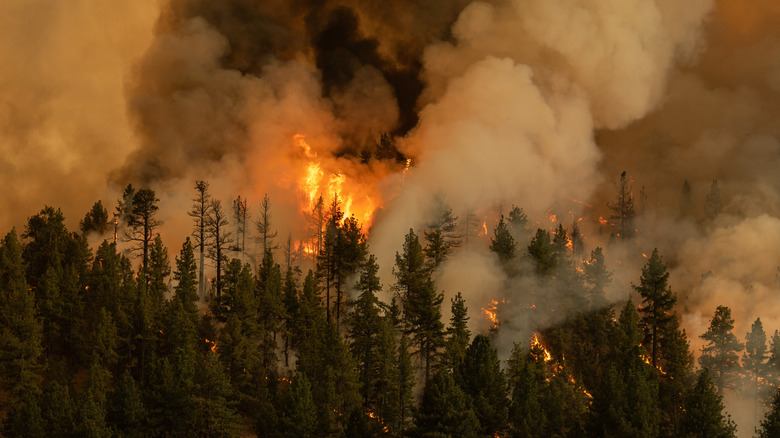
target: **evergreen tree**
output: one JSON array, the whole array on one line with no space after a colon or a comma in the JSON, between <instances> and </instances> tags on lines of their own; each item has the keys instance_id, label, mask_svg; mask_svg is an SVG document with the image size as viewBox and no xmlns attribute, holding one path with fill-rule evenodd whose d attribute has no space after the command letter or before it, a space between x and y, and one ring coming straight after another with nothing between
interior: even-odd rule
<instances>
[{"instance_id":1,"label":"evergreen tree","mask_svg":"<svg viewBox=\"0 0 780 438\"><path fill-rule=\"evenodd\" d=\"M759 438L772 438L780 436L780 389L777 389L773 398L771 407L765 416L756 432L758 433Z\"/></svg>"},{"instance_id":2,"label":"evergreen tree","mask_svg":"<svg viewBox=\"0 0 780 438\"><path fill-rule=\"evenodd\" d=\"M667 347L667 341L670 336L670 324L676 317L672 311L677 299L667 284L669 276L666 265L655 248L653 252L643 268L639 286L633 285L634 290L638 292L642 298L642 305L638 310L642 314L641 325L645 333L644 344L649 347L652 367L657 367L661 365L658 360L662 350Z\"/></svg>"},{"instance_id":3,"label":"evergreen tree","mask_svg":"<svg viewBox=\"0 0 780 438\"><path fill-rule=\"evenodd\" d=\"M723 409L722 398L715 389L706 367L700 374L696 384L685 397L684 407L678 436L688 438L698 437L703 438L736 438L736 426L730 418L723 415Z\"/></svg>"},{"instance_id":4,"label":"evergreen tree","mask_svg":"<svg viewBox=\"0 0 780 438\"><path fill-rule=\"evenodd\" d=\"M752 392L754 415L754 421L758 422L758 405L760 400L764 398L761 390L760 383L766 375L765 371L767 367L768 355L766 337L761 320L758 317L751 327L751 331L746 334L745 351L742 358L742 364L743 368L749 375L752 385Z\"/></svg>"},{"instance_id":5,"label":"evergreen tree","mask_svg":"<svg viewBox=\"0 0 780 438\"><path fill-rule=\"evenodd\" d=\"M109 396L109 401L106 414L107 422L115 435L122 437L141 437L145 436L145 430L146 410L141 393L135 382L128 371L125 371L119 378L115 387Z\"/></svg>"},{"instance_id":6,"label":"evergreen tree","mask_svg":"<svg viewBox=\"0 0 780 438\"><path fill-rule=\"evenodd\" d=\"M605 295L606 289L612 281L612 273L607 270L602 249L598 247L591 251L590 259L583 262L583 270L585 278L585 293L591 307L596 309L603 308L608 304Z\"/></svg>"},{"instance_id":7,"label":"evergreen tree","mask_svg":"<svg viewBox=\"0 0 780 438\"><path fill-rule=\"evenodd\" d=\"M173 301L180 302L191 318L193 323L197 324L199 317L197 305L198 298L197 266L194 254L194 249L188 236L183 244L179 255L175 258L176 268L173 274L173 279L178 283L174 288Z\"/></svg>"},{"instance_id":8,"label":"evergreen tree","mask_svg":"<svg viewBox=\"0 0 780 438\"><path fill-rule=\"evenodd\" d=\"M621 239L629 239L633 238L635 234L634 221L636 214L634 209L631 179L624 170L621 174L620 181L617 185L617 199L612 203L608 203L607 205L613 213L610 219L617 220L619 225L617 233L617 237Z\"/></svg>"},{"instance_id":9,"label":"evergreen tree","mask_svg":"<svg viewBox=\"0 0 780 438\"><path fill-rule=\"evenodd\" d=\"M150 189L141 189L134 193L132 204L132 210L128 218L128 224L131 230L125 234L125 238L133 244L133 251L141 251L142 257L142 268L138 276L146 277L149 260L149 250L156 236L155 231L162 223L156 217L156 213L159 208L158 204L159 200L156 196L154 191Z\"/></svg>"},{"instance_id":10,"label":"evergreen tree","mask_svg":"<svg viewBox=\"0 0 780 438\"><path fill-rule=\"evenodd\" d=\"M42 353L41 341L42 331L40 320L35 317L35 302L25 279L25 268L22 258L22 250L14 229L4 237L0 249L0 383L16 397L34 390L40 377L35 373L39 367L38 360Z\"/></svg>"},{"instance_id":11,"label":"evergreen tree","mask_svg":"<svg viewBox=\"0 0 780 438\"><path fill-rule=\"evenodd\" d=\"M479 436L480 426L479 420L470 406L468 397L455 382L449 370L441 369L433 378L426 387L416 420L416 427L413 436L424 438L434 437L449 438L466 438Z\"/></svg>"},{"instance_id":12,"label":"evergreen tree","mask_svg":"<svg viewBox=\"0 0 780 438\"><path fill-rule=\"evenodd\" d=\"M72 436L75 428L75 408L74 401L71 397L69 388L53 381L44 391L41 397L40 408L41 406L41 416L46 427L46 432L51 436Z\"/></svg>"},{"instance_id":13,"label":"evergreen tree","mask_svg":"<svg viewBox=\"0 0 780 438\"><path fill-rule=\"evenodd\" d=\"M376 410L377 399L378 395L374 383L379 379L377 366L380 361L377 350L379 337L383 323L380 313L380 303L376 295L381 289L378 273L379 268L373 255L370 255L361 273L357 288L360 294L352 306L352 314L350 314L348 335L351 340L350 350L358 365L360 386L363 399L363 406L369 409Z\"/></svg>"},{"instance_id":14,"label":"evergreen tree","mask_svg":"<svg viewBox=\"0 0 780 438\"><path fill-rule=\"evenodd\" d=\"M536 274L544 277L551 276L556 266L556 252L553 246L550 233L540 228L539 228L530 243L527 250L535 269Z\"/></svg>"},{"instance_id":15,"label":"evergreen tree","mask_svg":"<svg viewBox=\"0 0 780 438\"><path fill-rule=\"evenodd\" d=\"M468 327L468 311L464 299L459 291L455 297L451 299L451 312L450 325L446 331L447 337L445 343L444 361L451 370L460 364L464 357L471 338L471 333Z\"/></svg>"},{"instance_id":16,"label":"evergreen tree","mask_svg":"<svg viewBox=\"0 0 780 438\"><path fill-rule=\"evenodd\" d=\"M3 424L3 435L10 438L43 438L47 436L46 425L41 416L41 412L34 394L28 393L23 396L21 400L13 404L8 415Z\"/></svg>"},{"instance_id":17,"label":"evergreen tree","mask_svg":"<svg viewBox=\"0 0 780 438\"><path fill-rule=\"evenodd\" d=\"M188 215L192 217L195 223L195 227L191 236L195 239L195 244L194 249L198 250L200 255L198 283L199 287L198 293L201 300L205 297L204 289L206 280L204 275L205 269L205 256L208 236L207 231L207 219L210 215L212 206L210 194L208 192L208 183L198 179L195 184L197 195L193 200L193 205Z\"/></svg>"},{"instance_id":18,"label":"evergreen tree","mask_svg":"<svg viewBox=\"0 0 780 438\"><path fill-rule=\"evenodd\" d=\"M232 405L232 393L229 381L222 368L216 356L208 351L204 360L195 371L195 380L196 384L192 402L197 413L196 420L194 426L194 431L197 436L238 436L241 428L240 419ZM261 386L255 390L258 404L264 405L268 403L264 391L264 382L260 382Z\"/></svg>"},{"instance_id":19,"label":"evergreen tree","mask_svg":"<svg viewBox=\"0 0 780 438\"><path fill-rule=\"evenodd\" d=\"M460 236L456 235L457 223L457 216L453 215L451 208L446 207L443 202L439 202L438 209L439 210L437 219L429 225L427 230L423 232L426 243L424 252L432 271L438 268L455 249L460 246L461 242Z\"/></svg>"},{"instance_id":20,"label":"evergreen tree","mask_svg":"<svg viewBox=\"0 0 780 438\"><path fill-rule=\"evenodd\" d=\"M285 360L285 366L289 366L289 349L296 346L294 343L293 334L300 318L300 307L295 277L292 267L288 267L285 276L283 288L283 295L282 299L284 308L283 311L284 316L285 338L284 350Z\"/></svg>"},{"instance_id":21,"label":"evergreen tree","mask_svg":"<svg viewBox=\"0 0 780 438\"><path fill-rule=\"evenodd\" d=\"M272 241L278 236L278 231L273 231L272 224L272 219L270 199L266 193L261 204L258 218L256 222L257 238L260 243L262 243L262 254L265 254L269 249L273 250L277 248Z\"/></svg>"},{"instance_id":22,"label":"evergreen tree","mask_svg":"<svg viewBox=\"0 0 780 438\"><path fill-rule=\"evenodd\" d=\"M743 346L732 332L734 321L731 316L730 308L723 306L718 306L708 329L701 337L708 343L703 347L699 362L703 368L708 368L712 374L712 380L718 389L718 393L722 396L725 388L732 388L737 375L739 364L737 353L742 350Z\"/></svg>"},{"instance_id":23,"label":"evergreen tree","mask_svg":"<svg viewBox=\"0 0 780 438\"><path fill-rule=\"evenodd\" d=\"M314 437L317 425L316 410L311 391L311 386L304 373L298 373L293 379L286 396L284 407L280 421L280 426L283 437L296 438L303 438Z\"/></svg>"},{"instance_id":24,"label":"evergreen tree","mask_svg":"<svg viewBox=\"0 0 780 438\"><path fill-rule=\"evenodd\" d=\"M396 263L393 271L397 280L396 289L401 291L406 332L410 335L416 348L415 354L419 357L424 365L424 374L426 383L430 378L432 368L435 364L436 357L439 349L444 343L444 328L441 319L441 304L443 300L443 294L436 292L432 279L428 275L429 271L425 264L422 250L417 236L411 229L406 237L403 248L403 254L396 253Z\"/></svg>"},{"instance_id":25,"label":"evergreen tree","mask_svg":"<svg viewBox=\"0 0 780 438\"><path fill-rule=\"evenodd\" d=\"M394 392L390 394L390 399L389 403L396 414L395 421L388 420L390 423L390 430L396 435L401 435L409 428L409 420L415 412L414 397L413 392L416 385L415 375L408 349L408 342L406 336L402 334L397 347L396 362L397 366L396 368L398 385L394 388Z\"/></svg>"},{"instance_id":26,"label":"evergreen tree","mask_svg":"<svg viewBox=\"0 0 780 438\"><path fill-rule=\"evenodd\" d=\"M233 218L236 225L236 243L235 250L241 254L241 260L243 261L245 251L246 231L246 225L249 213L248 214L247 200L239 195L233 202Z\"/></svg>"},{"instance_id":27,"label":"evergreen tree","mask_svg":"<svg viewBox=\"0 0 780 438\"><path fill-rule=\"evenodd\" d=\"M464 358L457 370L455 377L457 383L470 399L473 410L480 424L480 430L482 434L492 436L503 427L507 419L508 407L507 390L505 377L500 367L500 363L496 350L492 347L489 337L482 335L477 335L467 350Z\"/></svg>"},{"instance_id":28,"label":"evergreen tree","mask_svg":"<svg viewBox=\"0 0 780 438\"><path fill-rule=\"evenodd\" d=\"M102 201L98 200L91 209L80 222L79 227L83 234L93 231L101 235L105 234L108 231L109 223L108 213L105 207L103 206Z\"/></svg>"},{"instance_id":29,"label":"evergreen tree","mask_svg":"<svg viewBox=\"0 0 780 438\"><path fill-rule=\"evenodd\" d=\"M216 278L214 284L217 302L221 298L222 286L222 278L223 264L227 259L226 251L230 246L233 241L232 233L227 230L228 222L226 215L219 200L212 200L208 214L205 219L206 229L209 235L208 248L208 257L215 262L216 268Z\"/></svg>"},{"instance_id":30,"label":"evergreen tree","mask_svg":"<svg viewBox=\"0 0 780 438\"><path fill-rule=\"evenodd\" d=\"M772 385L773 386L780 387L780 364L780 331L776 330L775 331L770 341L767 364L766 363L768 377Z\"/></svg>"},{"instance_id":31,"label":"evergreen tree","mask_svg":"<svg viewBox=\"0 0 780 438\"><path fill-rule=\"evenodd\" d=\"M513 205L508 216L508 222L510 230L516 242L522 245L525 245L528 239L530 232L528 228L528 219L527 215L522 208Z\"/></svg>"},{"instance_id":32,"label":"evergreen tree","mask_svg":"<svg viewBox=\"0 0 780 438\"><path fill-rule=\"evenodd\" d=\"M505 221L503 215L502 215L494 230L494 238L491 238L490 250L495 253L496 253L502 263L506 264L515 257L516 243L510 231L509 225Z\"/></svg>"}]
</instances>

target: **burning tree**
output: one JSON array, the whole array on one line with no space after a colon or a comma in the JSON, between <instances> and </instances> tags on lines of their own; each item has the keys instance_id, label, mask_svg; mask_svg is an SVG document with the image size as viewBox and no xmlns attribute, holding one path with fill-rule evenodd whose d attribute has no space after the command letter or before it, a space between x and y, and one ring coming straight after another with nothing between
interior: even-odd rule
<instances>
[{"instance_id":1,"label":"burning tree","mask_svg":"<svg viewBox=\"0 0 780 438\"><path fill-rule=\"evenodd\" d=\"M606 204L613 212L611 219L619 221L617 236L622 239L629 239L633 237L635 233L634 222L636 215L634 208L634 202L631 181L625 170L621 174L620 181L617 185L617 197L615 202Z\"/></svg>"},{"instance_id":2,"label":"burning tree","mask_svg":"<svg viewBox=\"0 0 780 438\"><path fill-rule=\"evenodd\" d=\"M194 219L195 227L193 231L192 236L195 240L194 248L199 251L200 258L199 263L198 292L200 300L204 298L205 282L205 257L207 241L208 237L207 232L207 218L211 211L212 206L210 196L208 192L208 183L198 179L195 184L195 188L197 192L197 197L193 199L193 204L192 208L187 214Z\"/></svg>"}]
</instances>

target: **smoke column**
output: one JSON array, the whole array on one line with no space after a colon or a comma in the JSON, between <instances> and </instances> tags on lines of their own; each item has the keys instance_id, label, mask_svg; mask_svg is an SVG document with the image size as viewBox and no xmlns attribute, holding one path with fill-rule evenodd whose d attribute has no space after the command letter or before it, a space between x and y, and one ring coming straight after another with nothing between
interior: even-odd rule
<instances>
[{"instance_id":1,"label":"smoke column","mask_svg":"<svg viewBox=\"0 0 780 438\"><path fill-rule=\"evenodd\" d=\"M9 0L0 4L0 181L6 189L0 205L0 226L19 228L46 203L62 208L72 228L97 198L111 209L125 184L154 187L161 199L162 232L170 248L179 246L191 225L187 216L195 178L210 181L214 196L226 203L240 193L256 207L266 192L271 196L280 236L301 234L306 222L301 213L301 177L315 160L326 175L343 175L355 200L377 207L370 234L371 251L378 255L385 286L391 285L393 257L410 226L419 231L436 213L433 206L443 199L463 221L472 213L489 231L514 203L528 212L531 226L549 227L550 211L566 225L582 216L587 249L608 245L609 233L596 219L607 215L621 171L629 171L637 198L644 187L638 238L631 247L607 247L608 263L615 276L610 298L622 302L639 278L643 254L657 246L672 270L671 285L679 297L679 311L695 352L717 304L731 306L740 339L759 315L769 333L780 327L780 306L777 301L780 228L780 104L780 7L774 1L704 0L585 0L399 1L315 0L269 1L146 0L124 5L110 1ZM475 330L490 324L478 314L489 300L538 289L534 278L512 285L502 274L483 237L456 253L437 273L438 286L450 296L459 290L468 298ZM723 208L713 218L705 216L705 199L717 179ZM520 315L508 340L554 320L523 321ZM397 150L384 157L377 153L377 141L384 132L394 140ZM681 188L688 180L691 203L683 215ZM728 407L741 423L736 404Z\"/></svg>"}]
</instances>

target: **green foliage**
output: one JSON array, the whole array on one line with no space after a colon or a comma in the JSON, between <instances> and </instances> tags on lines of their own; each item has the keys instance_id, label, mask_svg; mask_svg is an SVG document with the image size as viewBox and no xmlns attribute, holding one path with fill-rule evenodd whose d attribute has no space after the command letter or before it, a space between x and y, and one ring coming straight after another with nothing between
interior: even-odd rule
<instances>
[{"instance_id":1,"label":"green foliage","mask_svg":"<svg viewBox=\"0 0 780 438\"><path fill-rule=\"evenodd\" d=\"M738 352L742 350L743 346L732 332L734 321L731 316L731 309L725 306L718 306L708 329L701 337L708 343L703 347L699 362L703 368L708 368L712 374L712 379L720 395L727 388L732 388L739 369Z\"/></svg>"},{"instance_id":2,"label":"green foliage","mask_svg":"<svg viewBox=\"0 0 780 438\"><path fill-rule=\"evenodd\" d=\"M736 436L736 426L730 418L723 415L722 397L717 392L707 370L705 368L700 374L696 384L685 396L684 408L680 425L679 436L687 438L732 438Z\"/></svg>"},{"instance_id":3,"label":"green foliage","mask_svg":"<svg viewBox=\"0 0 780 438\"><path fill-rule=\"evenodd\" d=\"M645 334L643 343L650 351L651 364L655 367L662 365L658 360L663 350L667 348L676 316L672 311L677 300L676 296L667 284L669 276L666 265L660 256L657 249L654 249L649 259L642 269L639 286L633 285L634 290L638 292L642 298L642 304L638 310L642 314L641 326Z\"/></svg>"},{"instance_id":4,"label":"green foliage","mask_svg":"<svg viewBox=\"0 0 780 438\"><path fill-rule=\"evenodd\" d=\"M496 350L492 347L489 337L482 335L477 335L469 346L463 359L455 374L456 382L470 399L473 410L479 420L481 433L487 435L492 435L502 428L506 421L508 405L506 379L500 367L500 363Z\"/></svg>"},{"instance_id":5,"label":"green foliage","mask_svg":"<svg viewBox=\"0 0 780 438\"><path fill-rule=\"evenodd\" d=\"M552 243L550 233L540 228L538 228L527 249L535 269L536 274L543 277L552 275L554 269L555 269L557 260L556 251Z\"/></svg>"},{"instance_id":6,"label":"green foliage","mask_svg":"<svg viewBox=\"0 0 780 438\"><path fill-rule=\"evenodd\" d=\"M479 436L480 426L478 418L470 407L469 398L454 381L452 374L448 371L442 368L432 379L426 387L420 407L416 417L416 428L412 436L424 438L439 438L450 437L466 438Z\"/></svg>"},{"instance_id":7,"label":"green foliage","mask_svg":"<svg viewBox=\"0 0 780 438\"><path fill-rule=\"evenodd\" d=\"M110 224L107 210L99 199L80 222L79 227L83 233L87 233L93 231L101 235L107 232Z\"/></svg>"},{"instance_id":8,"label":"green foliage","mask_svg":"<svg viewBox=\"0 0 780 438\"><path fill-rule=\"evenodd\" d=\"M780 436L780 388L774 394L770 410L767 413L761 422L760 427L756 431L758 434L759 438L772 438Z\"/></svg>"},{"instance_id":9,"label":"green foliage","mask_svg":"<svg viewBox=\"0 0 780 438\"><path fill-rule=\"evenodd\" d=\"M311 386L304 373L298 373L292 380L292 382L283 402L284 409L279 425L283 437L296 438L307 438L316 436L315 434L317 426L316 410L311 391Z\"/></svg>"},{"instance_id":10,"label":"green foliage","mask_svg":"<svg viewBox=\"0 0 780 438\"><path fill-rule=\"evenodd\" d=\"M424 236L426 243L424 252L431 269L434 270L440 266L452 252L455 249L460 246L461 242L460 236L456 235L457 221L457 216L454 216L451 209L443 205L439 205L440 214L434 222L428 226L428 230L424 231Z\"/></svg>"},{"instance_id":11,"label":"green foliage","mask_svg":"<svg viewBox=\"0 0 780 438\"><path fill-rule=\"evenodd\" d=\"M494 237L491 238L490 250L496 254L502 263L507 263L515 257L516 245L515 240L511 234L509 225L505 221L503 215L502 215L494 230Z\"/></svg>"},{"instance_id":12,"label":"green foliage","mask_svg":"<svg viewBox=\"0 0 780 438\"><path fill-rule=\"evenodd\" d=\"M21 400L13 404L8 415L3 424L3 435L10 438L43 438L47 436L45 423L41 415L41 412L34 394L28 393L23 396Z\"/></svg>"},{"instance_id":13,"label":"green foliage","mask_svg":"<svg viewBox=\"0 0 780 438\"><path fill-rule=\"evenodd\" d=\"M107 422L115 435L125 437L140 437L145 436L145 422L147 413L141 393L135 382L129 372L125 371L119 378L115 387L108 397L109 402L107 405Z\"/></svg>"},{"instance_id":14,"label":"green foliage","mask_svg":"<svg viewBox=\"0 0 780 438\"><path fill-rule=\"evenodd\" d=\"M16 234L13 230L5 236L0 247L0 381L5 388L11 391L12 395L17 396L34 390L38 383L40 377L35 373L39 367L39 358L42 352L41 342L42 334L42 326L40 321L35 315L34 295L30 290L25 279L22 249L17 239Z\"/></svg>"},{"instance_id":15,"label":"green foliage","mask_svg":"<svg viewBox=\"0 0 780 438\"><path fill-rule=\"evenodd\" d=\"M445 342L444 363L452 369L460 364L464 357L472 334L468 328L468 311L464 299L459 291L451 301L451 312L450 325L446 331L447 337Z\"/></svg>"}]
</instances>

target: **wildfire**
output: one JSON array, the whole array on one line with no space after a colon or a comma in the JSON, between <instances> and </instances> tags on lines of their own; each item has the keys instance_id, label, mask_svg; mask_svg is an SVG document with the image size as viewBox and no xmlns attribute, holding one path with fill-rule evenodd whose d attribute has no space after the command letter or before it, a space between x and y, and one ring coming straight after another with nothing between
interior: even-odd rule
<instances>
[{"instance_id":1,"label":"wildfire","mask_svg":"<svg viewBox=\"0 0 780 438\"><path fill-rule=\"evenodd\" d=\"M365 188L357 181L351 181L347 174L335 167L340 166L330 161L317 160L317 154L306 141L304 134L295 134L293 138L293 143L302 150L309 161L298 180L299 189L302 195L301 210L305 213L309 213L316 208L318 200L321 196L326 210L329 206L330 202L338 198L341 204L341 209L344 214L342 222L353 215L365 227L369 226L373 218L373 214L378 205L365 192ZM409 158L407 165L411 162Z\"/></svg>"},{"instance_id":2,"label":"wildfire","mask_svg":"<svg viewBox=\"0 0 780 438\"><path fill-rule=\"evenodd\" d=\"M216 352L217 346L217 345L216 341L212 341L206 338L204 338L204 339L207 344L211 344L210 350L213 352Z\"/></svg>"},{"instance_id":3,"label":"wildfire","mask_svg":"<svg viewBox=\"0 0 780 438\"><path fill-rule=\"evenodd\" d=\"M498 329L500 324L497 315L497 311L499 304L505 304L509 302L509 301L505 299L501 299L501 301L495 300L491 300L489 306L481 309L487 317L493 324L493 329Z\"/></svg>"},{"instance_id":4,"label":"wildfire","mask_svg":"<svg viewBox=\"0 0 780 438\"><path fill-rule=\"evenodd\" d=\"M552 357L550 353L540 342L536 333L534 333L530 343L531 349L540 349L543 351L544 357L544 361L547 362L551 361Z\"/></svg>"},{"instance_id":5,"label":"wildfire","mask_svg":"<svg viewBox=\"0 0 780 438\"><path fill-rule=\"evenodd\" d=\"M602 225L606 225L609 224L609 221L601 216L598 218L598 222Z\"/></svg>"},{"instance_id":6,"label":"wildfire","mask_svg":"<svg viewBox=\"0 0 780 438\"><path fill-rule=\"evenodd\" d=\"M648 258L648 256L644 253L642 253L642 255L644 258Z\"/></svg>"},{"instance_id":7,"label":"wildfire","mask_svg":"<svg viewBox=\"0 0 780 438\"><path fill-rule=\"evenodd\" d=\"M411 158L407 158L406 161L403 171L402 176L404 178L406 178L407 175L412 162L412 160Z\"/></svg>"},{"instance_id":8,"label":"wildfire","mask_svg":"<svg viewBox=\"0 0 780 438\"><path fill-rule=\"evenodd\" d=\"M479 234L482 235L487 236L488 234L487 228L486 219L485 219L482 224L482 233ZM483 233L485 234L482 234Z\"/></svg>"}]
</instances>

